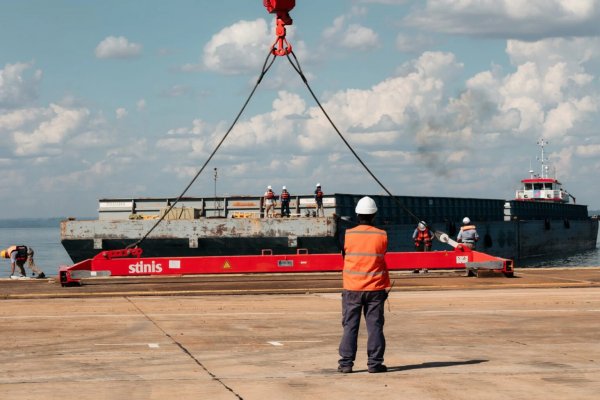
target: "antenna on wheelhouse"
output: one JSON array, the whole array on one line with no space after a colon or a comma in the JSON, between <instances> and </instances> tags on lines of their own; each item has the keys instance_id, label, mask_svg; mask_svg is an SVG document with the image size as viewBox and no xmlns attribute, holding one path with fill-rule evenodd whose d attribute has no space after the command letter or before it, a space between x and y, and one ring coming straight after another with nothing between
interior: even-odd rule
<instances>
[{"instance_id":1,"label":"antenna on wheelhouse","mask_svg":"<svg viewBox=\"0 0 600 400\"><path fill-rule=\"evenodd\" d=\"M530 167L529 172L531 180L533 177L534 179L534 171L532 167L532 161L530 157Z\"/></svg>"}]
</instances>

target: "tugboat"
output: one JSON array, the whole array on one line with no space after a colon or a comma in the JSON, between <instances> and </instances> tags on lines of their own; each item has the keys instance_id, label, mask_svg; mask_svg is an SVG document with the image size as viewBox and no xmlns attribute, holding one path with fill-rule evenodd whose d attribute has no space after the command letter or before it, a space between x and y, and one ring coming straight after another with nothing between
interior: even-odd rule
<instances>
[{"instance_id":1,"label":"tugboat","mask_svg":"<svg viewBox=\"0 0 600 400\"><path fill-rule=\"evenodd\" d=\"M537 143L541 148L541 156L539 160L541 164L541 173L536 175L532 169L529 170L530 178L521 180L522 188L516 192L515 199L519 201L534 201L564 203L569 203L569 198L573 198L573 203L576 204L576 199L570 194L562 188L562 184L555 178L550 178L548 175L549 166L547 165L548 160L545 156L544 147L548 142L542 138Z\"/></svg>"}]
</instances>

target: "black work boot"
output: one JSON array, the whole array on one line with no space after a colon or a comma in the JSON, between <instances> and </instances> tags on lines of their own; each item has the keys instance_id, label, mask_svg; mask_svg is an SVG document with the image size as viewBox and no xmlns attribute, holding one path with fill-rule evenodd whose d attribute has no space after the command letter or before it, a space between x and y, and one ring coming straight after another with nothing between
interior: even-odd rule
<instances>
[{"instance_id":1,"label":"black work boot","mask_svg":"<svg viewBox=\"0 0 600 400\"><path fill-rule=\"evenodd\" d=\"M352 373L352 366L343 366L339 365L337 370L338 372L343 373Z\"/></svg>"},{"instance_id":2,"label":"black work boot","mask_svg":"<svg viewBox=\"0 0 600 400\"><path fill-rule=\"evenodd\" d=\"M371 373L380 373L387 372L387 368L386 366L382 364L377 364L379 365L376 365L368 367L368 372Z\"/></svg>"}]
</instances>

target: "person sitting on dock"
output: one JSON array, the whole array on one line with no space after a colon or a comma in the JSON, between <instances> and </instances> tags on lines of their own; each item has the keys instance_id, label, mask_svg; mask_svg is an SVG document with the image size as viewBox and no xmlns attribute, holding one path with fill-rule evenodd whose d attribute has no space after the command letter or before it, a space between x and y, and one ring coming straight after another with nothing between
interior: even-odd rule
<instances>
[{"instance_id":1,"label":"person sitting on dock","mask_svg":"<svg viewBox=\"0 0 600 400\"><path fill-rule=\"evenodd\" d=\"M413 234L413 238L416 250L416 251L421 252L426 251L431 251L433 234L424 221L420 221L418 225Z\"/></svg>"},{"instance_id":2,"label":"person sitting on dock","mask_svg":"<svg viewBox=\"0 0 600 400\"><path fill-rule=\"evenodd\" d=\"M463 220L463 225L460 230L457 237L457 242L464 244L467 248L474 249L477 241L479 240L479 236L476 230L476 226L471 223L470 218L466 217Z\"/></svg>"},{"instance_id":3,"label":"person sitting on dock","mask_svg":"<svg viewBox=\"0 0 600 400\"><path fill-rule=\"evenodd\" d=\"M290 217L290 210L289 206L290 202L290 194L287 190L286 186L282 186L281 201L281 217Z\"/></svg>"},{"instance_id":4,"label":"person sitting on dock","mask_svg":"<svg viewBox=\"0 0 600 400\"><path fill-rule=\"evenodd\" d=\"M316 189L314 193L315 194L316 210L316 216L319 217L320 215L324 217L323 198L324 193L323 195L320 182L316 184Z\"/></svg>"},{"instance_id":5,"label":"person sitting on dock","mask_svg":"<svg viewBox=\"0 0 600 400\"><path fill-rule=\"evenodd\" d=\"M273 217L275 212L276 198L276 196L272 189L273 188L269 185L267 188L267 190L264 195L265 213L265 217Z\"/></svg>"},{"instance_id":6,"label":"person sitting on dock","mask_svg":"<svg viewBox=\"0 0 600 400\"><path fill-rule=\"evenodd\" d=\"M33 258L34 250L23 245L13 245L0 252L0 258L10 258L11 262L11 278L15 279L28 277L27 276L24 265L27 260L29 267L39 279L45 278L45 274L36 266ZM20 275L14 275L15 271L15 267L18 267L20 271Z\"/></svg>"},{"instance_id":7,"label":"person sitting on dock","mask_svg":"<svg viewBox=\"0 0 600 400\"><path fill-rule=\"evenodd\" d=\"M343 334L339 347L339 360L338 372L351 374L356 356L361 313L364 313L368 335L367 341L368 373L377 373L386 372L387 368L383 363L386 344L383 331L384 321L384 303L388 296L388 291L391 286L385 256L388 244L387 233L373 226L377 208L375 201L369 197L362 197L354 210L358 214L359 226L346 230L342 255L344 259L343 269L342 316Z\"/></svg>"}]
</instances>

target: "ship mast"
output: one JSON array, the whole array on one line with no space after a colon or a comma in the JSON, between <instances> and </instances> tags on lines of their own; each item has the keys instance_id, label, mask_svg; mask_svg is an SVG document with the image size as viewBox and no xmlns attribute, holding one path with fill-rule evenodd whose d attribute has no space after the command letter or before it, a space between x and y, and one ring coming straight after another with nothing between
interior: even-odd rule
<instances>
[{"instance_id":1,"label":"ship mast","mask_svg":"<svg viewBox=\"0 0 600 400\"><path fill-rule=\"evenodd\" d=\"M545 156L544 150L544 146L548 144L548 143L549 142L542 138L536 143L541 147L541 157L536 158L540 161L541 165L541 178L547 178L548 172L548 168L549 168L546 164L548 160Z\"/></svg>"}]
</instances>

